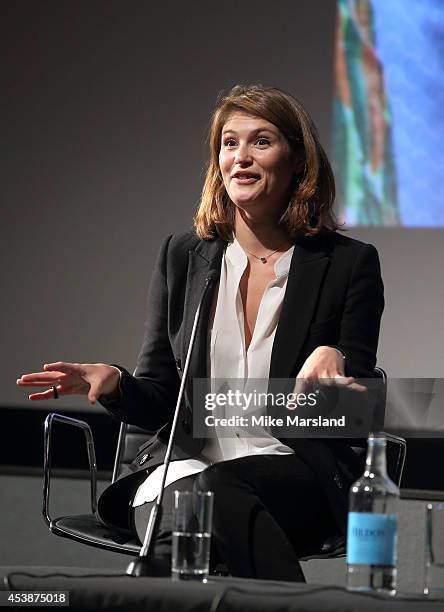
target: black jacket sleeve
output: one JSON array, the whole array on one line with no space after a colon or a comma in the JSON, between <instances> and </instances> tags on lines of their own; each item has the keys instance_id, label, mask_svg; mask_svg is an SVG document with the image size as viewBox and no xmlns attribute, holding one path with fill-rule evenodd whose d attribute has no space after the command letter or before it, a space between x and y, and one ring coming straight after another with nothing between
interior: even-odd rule
<instances>
[{"instance_id":1,"label":"black jacket sleeve","mask_svg":"<svg viewBox=\"0 0 444 612\"><path fill-rule=\"evenodd\" d=\"M384 291L377 250L371 245L366 243L357 253L346 294L345 303L340 326L340 334L337 346L346 355L346 374L357 377L372 377L375 366L381 316L384 308Z\"/></svg>"}]
</instances>

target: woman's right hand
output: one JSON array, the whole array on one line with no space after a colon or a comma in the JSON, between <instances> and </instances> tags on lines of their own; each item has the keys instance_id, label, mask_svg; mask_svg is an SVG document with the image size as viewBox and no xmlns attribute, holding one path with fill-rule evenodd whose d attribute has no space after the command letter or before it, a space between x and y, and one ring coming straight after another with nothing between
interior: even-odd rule
<instances>
[{"instance_id":1,"label":"woman's right hand","mask_svg":"<svg viewBox=\"0 0 444 612\"><path fill-rule=\"evenodd\" d=\"M54 391L52 387L56 386L59 396L76 394L87 395L89 403L94 404L100 395L112 396L118 394L120 373L116 367L101 363L91 364L82 364L59 361L54 363L44 364L42 372L25 374L17 379L17 385L23 387L51 387L43 391L32 393L28 396L30 400L54 399Z\"/></svg>"}]
</instances>

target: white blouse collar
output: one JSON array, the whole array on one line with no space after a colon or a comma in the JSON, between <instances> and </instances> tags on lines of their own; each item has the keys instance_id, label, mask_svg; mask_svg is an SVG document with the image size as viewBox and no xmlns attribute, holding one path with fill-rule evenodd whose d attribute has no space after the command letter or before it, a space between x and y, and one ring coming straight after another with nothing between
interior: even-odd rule
<instances>
[{"instance_id":1,"label":"white blouse collar","mask_svg":"<svg viewBox=\"0 0 444 612\"><path fill-rule=\"evenodd\" d=\"M228 262L236 267L239 266L246 267L248 259L246 254L235 237L234 241L228 244L225 256ZM288 275L294 248L294 244L276 260L274 264L274 271L277 278L280 278Z\"/></svg>"}]
</instances>

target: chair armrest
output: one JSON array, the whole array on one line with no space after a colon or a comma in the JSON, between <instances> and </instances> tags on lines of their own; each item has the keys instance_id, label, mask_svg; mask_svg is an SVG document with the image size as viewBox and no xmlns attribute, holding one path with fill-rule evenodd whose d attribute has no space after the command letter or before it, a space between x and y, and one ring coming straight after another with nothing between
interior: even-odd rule
<instances>
[{"instance_id":1,"label":"chair armrest","mask_svg":"<svg viewBox=\"0 0 444 612\"><path fill-rule=\"evenodd\" d=\"M128 427L128 425L123 421L120 425L118 441L117 449L115 457L112 476L111 483L115 482L119 474L119 467L121 463L124 451L125 445L125 439Z\"/></svg>"},{"instance_id":2,"label":"chair armrest","mask_svg":"<svg viewBox=\"0 0 444 612\"><path fill-rule=\"evenodd\" d=\"M407 444L405 439L395 434L386 432L384 430L383 434L388 441L398 446L398 457L395 471L396 475L396 483L399 488L400 486L405 463L407 448Z\"/></svg>"},{"instance_id":3,"label":"chair armrest","mask_svg":"<svg viewBox=\"0 0 444 612\"><path fill-rule=\"evenodd\" d=\"M389 441L404 447L406 447L406 440L403 438L395 434L384 431L383 434L385 438Z\"/></svg>"},{"instance_id":4,"label":"chair armrest","mask_svg":"<svg viewBox=\"0 0 444 612\"><path fill-rule=\"evenodd\" d=\"M91 509L93 514L97 517L97 467L93 436L90 427L86 422L67 416L54 413L50 413L45 420L44 427L44 474L43 503L42 512L45 523L51 528L52 519L49 513L50 491L51 466L52 454L52 434L53 424L57 422L81 428L84 432L86 441L90 473L91 499Z\"/></svg>"}]
</instances>

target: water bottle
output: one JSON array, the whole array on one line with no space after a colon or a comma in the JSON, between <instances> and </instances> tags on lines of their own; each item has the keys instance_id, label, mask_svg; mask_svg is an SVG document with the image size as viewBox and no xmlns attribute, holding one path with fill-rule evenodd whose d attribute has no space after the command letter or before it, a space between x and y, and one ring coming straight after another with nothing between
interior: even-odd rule
<instances>
[{"instance_id":1,"label":"water bottle","mask_svg":"<svg viewBox=\"0 0 444 612\"><path fill-rule=\"evenodd\" d=\"M349 495L349 507L347 537L347 588L351 590L380 591L392 594L396 593L397 565L397 533L399 489L388 477L386 469L386 440L383 434L374 434L370 433L368 442L365 472L351 487Z\"/></svg>"}]
</instances>

